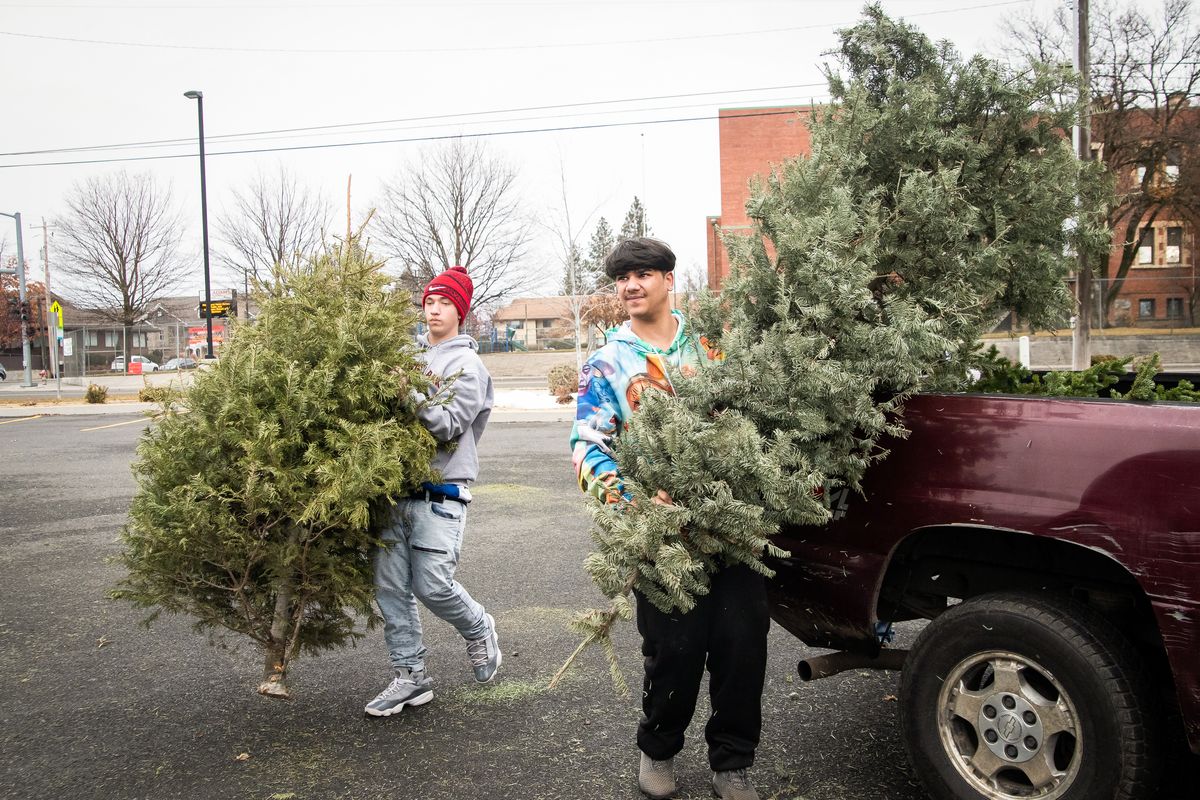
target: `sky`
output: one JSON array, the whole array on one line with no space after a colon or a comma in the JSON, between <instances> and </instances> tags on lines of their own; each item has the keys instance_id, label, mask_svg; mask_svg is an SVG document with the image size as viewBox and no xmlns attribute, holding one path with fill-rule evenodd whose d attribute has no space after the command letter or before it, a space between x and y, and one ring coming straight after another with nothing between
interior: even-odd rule
<instances>
[{"instance_id":1,"label":"sky","mask_svg":"<svg viewBox=\"0 0 1200 800\"><path fill-rule=\"evenodd\" d=\"M52 223L75 184L92 176L148 171L170 188L186 223L183 252L198 265L180 293L203 291L197 109L184 91L203 91L210 246L216 251L215 219L257 172L275 173L281 165L335 206L335 229L345 229L347 178L352 176L351 212L359 221L373 208L383 182L439 139L479 135L489 151L516 168L523 206L541 223L525 266L548 294L562 284L550 226L563 215L562 187L583 243L600 215L617 228L635 194L646 204L652 233L674 247L683 274L704 274L706 216L720 213L717 110L824 101L828 96L822 71L838 29L857 21L862 4L827 0L397 0L389 2L118 0L0 2L0 108L0 212L23 214L26 258L41 277L42 218ZM917 26L933 39L950 39L963 53L994 52L1004 18L1030 9L1046 15L1060 0L883 0L884 10ZM213 258L213 294L234 283ZM15 230L0 228L6 255L14 255Z\"/></svg>"}]
</instances>

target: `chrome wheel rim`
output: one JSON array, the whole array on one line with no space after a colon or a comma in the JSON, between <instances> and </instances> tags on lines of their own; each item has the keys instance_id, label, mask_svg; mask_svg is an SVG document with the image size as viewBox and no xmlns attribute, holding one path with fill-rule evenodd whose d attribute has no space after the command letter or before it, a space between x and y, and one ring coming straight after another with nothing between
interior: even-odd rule
<instances>
[{"instance_id":1,"label":"chrome wheel rim","mask_svg":"<svg viewBox=\"0 0 1200 800\"><path fill-rule=\"evenodd\" d=\"M1053 673L1034 660L1012 652L996 650L975 654L957 664L946 677L938 697L938 736L950 762L966 782L981 795L993 800L1053 800L1064 795L1078 775L1083 749L1081 724L1073 702Z\"/></svg>"}]
</instances>

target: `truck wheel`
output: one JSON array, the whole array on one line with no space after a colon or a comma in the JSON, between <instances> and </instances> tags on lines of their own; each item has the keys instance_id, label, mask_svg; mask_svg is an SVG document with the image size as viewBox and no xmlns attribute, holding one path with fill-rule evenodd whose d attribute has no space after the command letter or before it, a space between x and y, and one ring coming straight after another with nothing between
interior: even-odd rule
<instances>
[{"instance_id":1,"label":"truck wheel","mask_svg":"<svg viewBox=\"0 0 1200 800\"><path fill-rule=\"evenodd\" d=\"M935 618L918 637L902 673L901 727L910 761L929 793L940 800L1108 800L1133 800L1150 796L1155 784L1158 755L1150 703L1152 696L1138 653L1115 628L1090 608L1066 598L1007 593L986 595L965 601Z\"/></svg>"}]
</instances>

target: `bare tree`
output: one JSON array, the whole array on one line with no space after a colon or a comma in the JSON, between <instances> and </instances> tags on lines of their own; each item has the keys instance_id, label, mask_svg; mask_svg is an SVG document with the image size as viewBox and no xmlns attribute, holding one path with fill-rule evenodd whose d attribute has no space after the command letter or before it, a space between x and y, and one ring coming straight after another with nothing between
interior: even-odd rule
<instances>
[{"instance_id":1,"label":"bare tree","mask_svg":"<svg viewBox=\"0 0 1200 800\"><path fill-rule=\"evenodd\" d=\"M629 315L615 292L611 290L605 290L592 295L588 300L583 310L582 316L583 322L594 327L601 336L611 328L629 319Z\"/></svg>"},{"instance_id":2,"label":"bare tree","mask_svg":"<svg viewBox=\"0 0 1200 800\"><path fill-rule=\"evenodd\" d=\"M488 154L481 143L458 139L424 150L384 184L376 221L376 237L383 253L400 265L402 282L414 290L448 267L460 264L469 271L475 286L473 305L483 308L530 286L534 280L522 267L532 232L532 223L520 205L514 168Z\"/></svg>"},{"instance_id":3,"label":"bare tree","mask_svg":"<svg viewBox=\"0 0 1200 800\"><path fill-rule=\"evenodd\" d=\"M251 282L268 290L277 284L281 271L293 268L303 259L320 251L331 217L331 206L323 197L300 184L293 174L281 165L273 177L260 171L244 191L234 191L229 210L220 215L217 222L218 236L228 246L219 253L220 262L234 275L241 278L247 291Z\"/></svg>"},{"instance_id":4,"label":"bare tree","mask_svg":"<svg viewBox=\"0 0 1200 800\"><path fill-rule=\"evenodd\" d=\"M1200 219L1200 173L1194 164L1200 156L1200 110L1194 106L1200 95L1200 29L1195 24L1191 0L1163 0L1159 14L1148 12L1142 3L1119 6L1109 1L1093 4L1089 13L1091 62L1092 142L1116 185L1115 198L1107 210L1107 221L1121 254L1113 266L1107 260L1097 265L1107 311L1119 294L1127 274L1136 261L1143 234L1156 220L1182 217L1196 224ZM1069 64L1074 43L1071 12L1061 4L1048 21L1028 12L1008 23L1010 54L1022 62L1040 61Z\"/></svg>"},{"instance_id":5,"label":"bare tree","mask_svg":"<svg viewBox=\"0 0 1200 800\"><path fill-rule=\"evenodd\" d=\"M83 307L89 308L115 323L127 327L137 324L154 303L178 288L189 267L178 255L182 223L169 189L158 186L150 173L133 174L122 172L109 178L94 177L74 187L67 201L68 212L55 220L61 239L61 272L65 275L71 296ZM130 340L125 336L125 361L129 364Z\"/></svg>"},{"instance_id":6,"label":"bare tree","mask_svg":"<svg viewBox=\"0 0 1200 800\"><path fill-rule=\"evenodd\" d=\"M577 365L577 369L582 369L583 359L581 338L584 329L583 312L588 299L595 289L595 278L589 274L587 261L579 245L579 241L595 210L576 225L572 225L572 216L567 191L565 168L560 161L561 217L556 212L553 222L545 226L555 238L556 253L564 272L563 288L564 302L572 321Z\"/></svg>"}]
</instances>

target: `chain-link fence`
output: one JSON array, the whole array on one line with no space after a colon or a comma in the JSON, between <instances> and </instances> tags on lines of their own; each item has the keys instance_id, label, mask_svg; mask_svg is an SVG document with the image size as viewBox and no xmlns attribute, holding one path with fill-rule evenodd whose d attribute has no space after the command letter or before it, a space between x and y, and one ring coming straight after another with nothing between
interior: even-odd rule
<instances>
[{"instance_id":1,"label":"chain-link fence","mask_svg":"<svg viewBox=\"0 0 1200 800\"><path fill-rule=\"evenodd\" d=\"M61 357L62 379L64 383L82 386L86 384L86 365L87 361L86 348L86 335L84 330L72 330L64 332Z\"/></svg>"},{"instance_id":2,"label":"chain-link fence","mask_svg":"<svg viewBox=\"0 0 1200 800\"><path fill-rule=\"evenodd\" d=\"M86 386L89 377L124 371L124 351L128 341L130 356L141 356L161 366L167 360L180 354L187 355L188 328L183 325L164 325L164 326L128 328L109 328L81 327L64 332L60 356L63 382Z\"/></svg>"}]
</instances>

